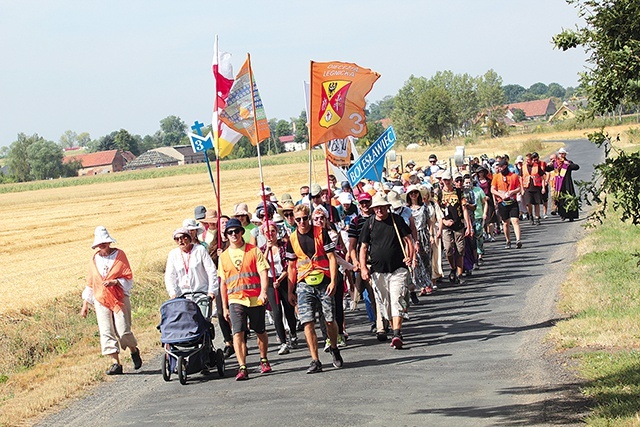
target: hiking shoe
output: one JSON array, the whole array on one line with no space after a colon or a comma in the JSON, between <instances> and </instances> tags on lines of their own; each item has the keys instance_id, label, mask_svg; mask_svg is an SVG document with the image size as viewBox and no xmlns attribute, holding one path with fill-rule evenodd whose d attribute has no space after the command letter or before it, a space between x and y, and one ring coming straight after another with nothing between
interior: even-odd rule
<instances>
[{"instance_id":1,"label":"hiking shoe","mask_svg":"<svg viewBox=\"0 0 640 427\"><path fill-rule=\"evenodd\" d=\"M224 359L226 359L230 358L234 353L235 355L235 351L233 346L226 345L223 350Z\"/></svg>"},{"instance_id":2,"label":"hiking shoe","mask_svg":"<svg viewBox=\"0 0 640 427\"><path fill-rule=\"evenodd\" d=\"M391 342L390 346L394 348L395 349L402 349L403 345L402 337L400 336L394 336L391 341Z\"/></svg>"},{"instance_id":3,"label":"hiking shoe","mask_svg":"<svg viewBox=\"0 0 640 427\"><path fill-rule=\"evenodd\" d=\"M290 353L290 349L288 344L286 343L282 343L284 344L281 344L279 349L278 351L278 355L285 355Z\"/></svg>"},{"instance_id":4,"label":"hiking shoe","mask_svg":"<svg viewBox=\"0 0 640 427\"><path fill-rule=\"evenodd\" d=\"M410 292L410 297L412 304L417 305L421 304L420 303L420 302L416 293L417 292Z\"/></svg>"},{"instance_id":5,"label":"hiking shoe","mask_svg":"<svg viewBox=\"0 0 640 427\"><path fill-rule=\"evenodd\" d=\"M452 269L448 276L449 278L450 283L454 283L455 281L456 274L455 270Z\"/></svg>"},{"instance_id":6,"label":"hiking shoe","mask_svg":"<svg viewBox=\"0 0 640 427\"><path fill-rule=\"evenodd\" d=\"M345 347L347 346L346 339L344 336L339 334L337 338L337 347Z\"/></svg>"},{"instance_id":7,"label":"hiking shoe","mask_svg":"<svg viewBox=\"0 0 640 427\"><path fill-rule=\"evenodd\" d=\"M507 242L505 246L505 249L511 249L511 242Z\"/></svg>"},{"instance_id":8,"label":"hiking shoe","mask_svg":"<svg viewBox=\"0 0 640 427\"><path fill-rule=\"evenodd\" d=\"M388 337L387 338L387 333L383 331L380 331L376 333L376 338L377 336L378 341L383 342L387 341Z\"/></svg>"},{"instance_id":9,"label":"hiking shoe","mask_svg":"<svg viewBox=\"0 0 640 427\"><path fill-rule=\"evenodd\" d=\"M312 360L311 364L307 370L307 374L312 374L322 372L322 365L320 361L318 360Z\"/></svg>"},{"instance_id":10,"label":"hiking shoe","mask_svg":"<svg viewBox=\"0 0 640 427\"><path fill-rule=\"evenodd\" d=\"M137 347L135 353L131 353L131 357L134 364L134 369L137 370L141 368L142 364L142 360L140 354L140 352L138 348Z\"/></svg>"},{"instance_id":11,"label":"hiking shoe","mask_svg":"<svg viewBox=\"0 0 640 427\"><path fill-rule=\"evenodd\" d=\"M337 368L342 368L343 364L343 360L341 356L340 351L338 348L331 348L331 351L333 359L333 366Z\"/></svg>"},{"instance_id":12,"label":"hiking shoe","mask_svg":"<svg viewBox=\"0 0 640 427\"><path fill-rule=\"evenodd\" d=\"M119 363L115 363L106 371L106 375L118 375L123 374L123 369L122 365L118 364Z\"/></svg>"},{"instance_id":13,"label":"hiking shoe","mask_svg":"<svg viewBox=\"0 0 640 427\"><path fill-rule=\"evenodd\" d=\"M516 248L519 249L522 247L522 244L520 240L519 239L516 243Z\"/></svg>"},{"instance_id":14,"label":"hiking shoe","mask_svg":"<svg viewBox=\"0 0 640 427\"><path fill-rule=\"evenodd\" d=\"M246 366L242 365L238 370L235 380L238 381L248 380L249 378L248 372Z\"/></svg>"},{"instance_id":15,"label":"hiking shoe","mask_svg":"<svg viewBox=\"0 0 640 427\"><path fill-rule=\"evenodd\" d=\"M325 342L324 351L325 352L330 352L331 346L331 342L329 338L327 338Z\"/></svg>"},{"instance_id":16,"label":"hiking shoe","mask_svg":"<svg viewBox=\"0 0 640 427\"><path fill-rule=\"evenodd\" d=\"M260 369L262 374L272 372L272 369L269 362L266 358L264 358L260 360Z\"/></svg>"}]
</instances>

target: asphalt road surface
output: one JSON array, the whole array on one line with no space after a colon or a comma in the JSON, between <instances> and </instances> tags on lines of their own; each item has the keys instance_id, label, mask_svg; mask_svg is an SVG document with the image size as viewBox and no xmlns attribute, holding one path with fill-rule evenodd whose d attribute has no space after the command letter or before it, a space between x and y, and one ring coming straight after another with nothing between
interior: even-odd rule
<instances>
[{"instance_id":1,"label":"asphalt road surface","mask_svg":"<svg viewBox=\"0 0 640 427\"><path fill-rule=\"evenodd\" d=\"M95 388L90 395L42 421L40 425L57 426L193 425L197 426L268 425L296 426L367 425L418 426L570 425L579 423L585 409L574 379L565 370L544 338L557 319L556 306L558 289L574 256L575 244L584 233L581 220L571 223L550 216L540 227L523 224L523 249L504 249L503 235L494 243L486 243L486 264L462 286L444 286L431 296L422 297L419 305L410 307L411 320L404 325L405 349L394 350L371 335L363 304L358 311L347 313L347 328L351 338L342 353L345 363L342 369L333 369L329 353L320 353L325 372L313 375L305 374L310 358L305 345L287 355L278 357L274 330L269 328L272 373L261 375L258 370L259 357L253 335L248 357L250 381L234 382L237 366L235 359L228 361L226 377L191 375L187 384L182 386L175 375L170 383L162 380L160 358L148 360L140 371L127 374ZM567 141L568 158L582 166L573 179L590 179L594 163L601 161L602 154L588 141Z\"/></svg>"}]
</instances>

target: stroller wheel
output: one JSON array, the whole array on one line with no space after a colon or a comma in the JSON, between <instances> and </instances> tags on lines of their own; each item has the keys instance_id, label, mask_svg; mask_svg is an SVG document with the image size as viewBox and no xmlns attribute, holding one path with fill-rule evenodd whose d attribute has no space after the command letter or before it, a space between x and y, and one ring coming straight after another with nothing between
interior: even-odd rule
<instances>
[{"instance_id":1,"label":"stroller wheel","mask_svg":"<svg viewBox=\"0 0 640 427\"><path fill-rule=\"evenodd\" d=\"M163 360L163 369L162 367L163 379L166 381L170 381L171 377L170 358L169 354L165 353Z\"/></svg>"},{"instance_id":2,"label":"stroller wheel","mask_svg":"<svg viewBox=\"0 0 640 427\"><path fill-rule=\"evenodd\" d=\"M182 385L185 385L187 382L187 361L183 356L179 356L178 359L177 363L178 373L179 380Z\"/></svg>"},{"instance_id":3,"label":"stroller wheel","mask_svg":"<svg viewBox=\"0 0 640 427\"><path fill-rule=\"evenodd\" d=\"M224 377L225 371L225 361L224 354L222 349L217 349L216 354L216 359L217 371L219 375L220 378Z\"/></svg>"}]
</instances>

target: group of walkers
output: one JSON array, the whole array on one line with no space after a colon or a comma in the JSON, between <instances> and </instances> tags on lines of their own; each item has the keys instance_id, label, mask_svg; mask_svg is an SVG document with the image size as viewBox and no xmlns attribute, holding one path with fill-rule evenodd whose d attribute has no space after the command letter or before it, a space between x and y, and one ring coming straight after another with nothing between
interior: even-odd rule
<instances>
[{"instance_id":1,"label":"group of walkers","mask_svg":"<svg viewBox=\"0 0 640 427\"><path fill-rule=\"evenodd\" d=\"M567 150L561 149L544 162L537 153L528 153L511 164L508 156L473 158L453 170L431 154L428 167L420 168L411 160L404 167L393 165L380 182L363 181L353 187L330 176L330 186L305 185L300 188L300 199L295 202L289 193L277 197L268 186L258 194L261 201L252 212L246 203L237 204L230 215L219 215L216 210L198 206L191 217L171 234L177 246L168 254L164 282L170 299L194 293L207 294L215 304L215 314L224 343L224 358L235 356L239 366L235 380L248 380L247 341L251 329L258 339L260 373L272 371L268 356L267 321L274 324L279 356L299 348L298 331L303 332L311 359L307 374L323 372L315 323L319 323L325 352L330 354L334 368L343 367L342 349L348 344L345 311L356 310L363 301L374 334L380 342L389 342L392 349L404 348L403 322L410 319L409 306L420 302L419 297L432 294L445 280L454 286L461 285L485 263L485 242L504 236L506 249L523 247L519 221L527 220L536 227L550 214L572 221L579 216L571 173L580 167L567 159ZM132 284L132 273L123 251L110 247L115 242L104 227L96 228L93 248L98 248L92 261L88 285L83 294L82 316L86 316L88 304L95 304L103 354L114 358L107 374L120 374L119 345L130 350L135 370L143 364L131 328L131 308L128 297Z\"/></svg>"}]
</instances>

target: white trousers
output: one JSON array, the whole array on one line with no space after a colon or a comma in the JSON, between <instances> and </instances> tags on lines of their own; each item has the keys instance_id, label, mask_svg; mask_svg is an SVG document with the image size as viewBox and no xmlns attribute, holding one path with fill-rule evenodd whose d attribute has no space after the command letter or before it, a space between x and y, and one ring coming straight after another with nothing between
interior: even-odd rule
<instances>
[{"instance_id":1,"label":"white trousers","mask_svg":"<svg viewBox=\"0 0 640 427\"><path fill-rule=\"evenodd\" d=\"M371 283L374 291L379 313L383 318L390 321L394 317L400 317L404 311L406 303L405 296L408 290L408 286L409 272L407 268L400 268L390 273L381 273L373 272L371 275Z\"/></svg>"},{"instance_id":2,"label":"white trousers","mask_svg":"<svg viewBox=\"0 0 640 427\"><path fill-rule=\"evenodd\" d=\"M120 352L120 346L124 349L136 350L137 341L134 335L131 331L131 308L129 296L124 295L124 306L120 312L116 313L102 305L96 300L94 305L99 329L102 354L107 355Z\"/></svg>"}]
</instances>

